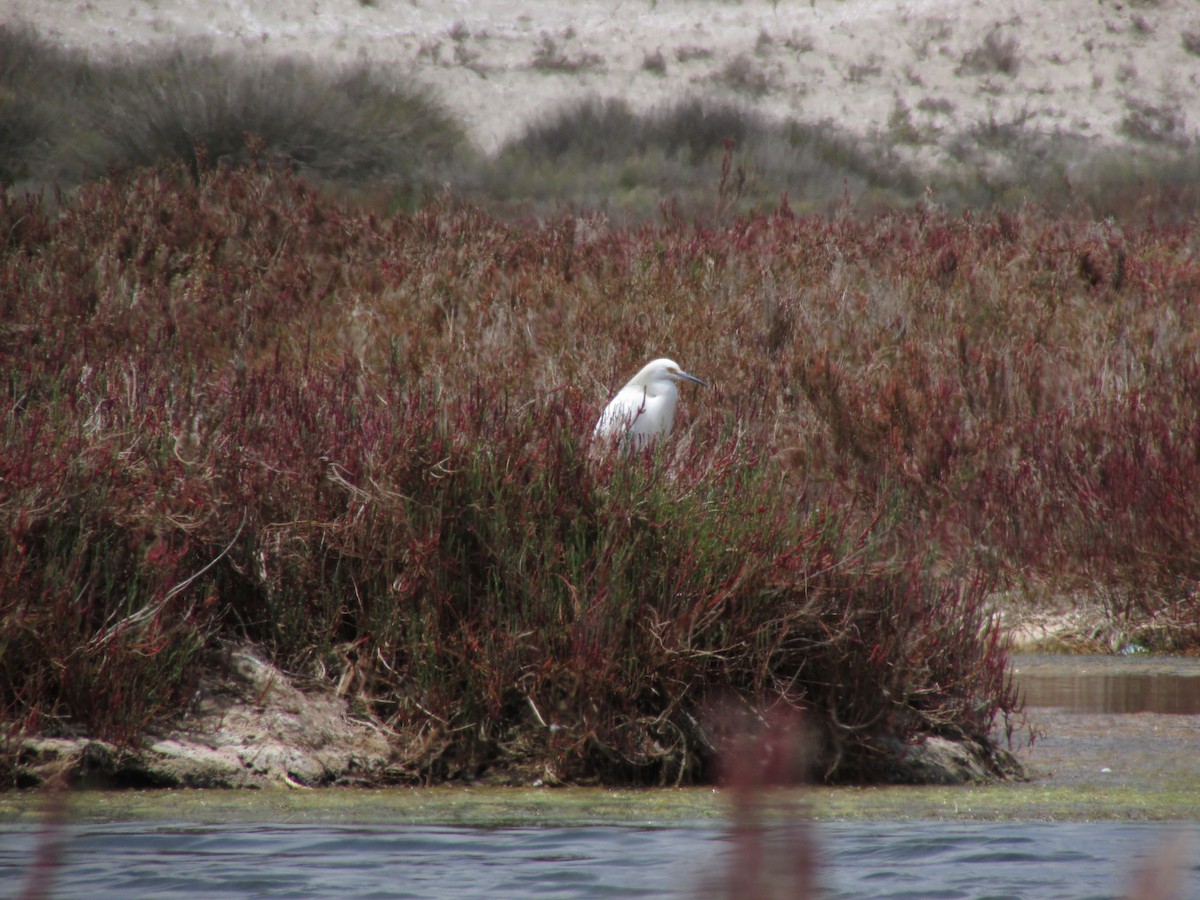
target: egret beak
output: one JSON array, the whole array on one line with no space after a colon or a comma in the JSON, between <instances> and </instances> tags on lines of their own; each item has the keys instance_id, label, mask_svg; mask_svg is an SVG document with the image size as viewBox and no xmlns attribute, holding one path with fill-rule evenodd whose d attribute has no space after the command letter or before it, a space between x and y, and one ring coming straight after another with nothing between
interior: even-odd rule
<instances>
[{"instance_id":1,"label":"egret beak","mask_svg":"<svg viewBox=\"0 0 1200 900\"><path fill-rule=\"evenodd\" d=\"M680 379L685 379L700 385L704 387L708 387L708 384L704 381L692 375L682 371L679 371L676 377Z\"/></svg>"}]
</instances>

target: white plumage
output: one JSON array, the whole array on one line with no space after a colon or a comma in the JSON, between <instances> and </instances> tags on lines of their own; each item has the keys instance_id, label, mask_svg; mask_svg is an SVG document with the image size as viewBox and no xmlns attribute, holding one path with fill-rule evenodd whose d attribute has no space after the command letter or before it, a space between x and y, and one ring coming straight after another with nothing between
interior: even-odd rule
<instances>
[{"instance_id":1,"label":"white plumage","mask_svg":"<svg viewBox=\"0 0 1200 900\"><path fill-rule=\"evenodd\" d=\"M684 379L707 387L704 381L683 371L672 359L660 358L647 363L611 400L597 421L593 436L613 441L619 437L627 438L625 450L629 451L643 448L659 437L669 435L672 429L675 411L679 396L677 382Z\"/></svg>"}]
</instances>

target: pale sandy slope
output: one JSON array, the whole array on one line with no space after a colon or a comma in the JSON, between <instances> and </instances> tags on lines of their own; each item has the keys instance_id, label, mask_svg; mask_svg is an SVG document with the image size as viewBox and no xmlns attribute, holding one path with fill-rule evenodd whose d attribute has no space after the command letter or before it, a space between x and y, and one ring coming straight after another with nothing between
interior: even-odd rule
<instances>
[{"instance_id":1,"label":"pale sandy slope","mask_svg":"<svg viewBox=\"0 0 1200 900\"><path fill-rule=\"evenodd\" d=\"M0 0L2 21L27 23L58 41L98 53L142 53L145 47L196 37L253 54L297 54L334 64L369 59L401 80L415 79L432 87L485 150L493 150L545 110L582 95L619 96L642 108L690 94L731 95L770 114L816 121L827 119L863 134L905 121L935 141L988 119L1049 133L1072 132L1100 142L1119 140L1131 116L1169 136L1195 136L1200 117L1200 46L1185 49L1185 34L1200 45L1200 2L1193 0L815 0L811 3L707 0L470 0L54 0ZM994 52L975 56L983 66L963 66L991 35ZM988 68L988 60L1017 63L1012 73ZM534 65L540 56L558 61L547 70Z\"/></svg>"}]
</instances>

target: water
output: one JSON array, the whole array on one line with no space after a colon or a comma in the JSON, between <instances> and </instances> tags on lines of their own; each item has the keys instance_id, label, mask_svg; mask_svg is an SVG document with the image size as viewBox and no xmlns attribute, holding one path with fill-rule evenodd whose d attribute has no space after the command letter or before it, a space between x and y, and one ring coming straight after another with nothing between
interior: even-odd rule
<instances>
[{"instance_id":1,"label":"water","mask_svg":"<svg viewBox=\"0 0 1200 900\"><path fill-rule=\"evenodd\" d=\"M651 828L633 826L484 828L242 824L102 823L70 826L63 861L53 872L53 896L63 898L335 897L450 898L512 898L697 897L709 890L728 865L732 846L724 829L712 825ZM1125 896L1137 865L1170 846L1180 826L1139 823L857 823L813 824L823 896L835 898L1097 898ZM41 837L32 830L0 829L0 893L15 894L27 876L26 864ZM1200 867L1193 863L1183 871L1185 896L1200 897ZM1195 861L1195 842L1185 835L1187 857Z\"/></svg>"},{"instance_id":2,"label":"water","mask_svg":"<svg viewBox=\"0 0 1200 900\"><path fill-rule=\"evenodd\" d=\"M1175 657L1133 656L1108 657L1026 654L1013 657L1014 670L1028 706L1060 708L1078 712L1130 714L1145 713L1200 716L1200 659Z\"/></svg>"}]
</instances>

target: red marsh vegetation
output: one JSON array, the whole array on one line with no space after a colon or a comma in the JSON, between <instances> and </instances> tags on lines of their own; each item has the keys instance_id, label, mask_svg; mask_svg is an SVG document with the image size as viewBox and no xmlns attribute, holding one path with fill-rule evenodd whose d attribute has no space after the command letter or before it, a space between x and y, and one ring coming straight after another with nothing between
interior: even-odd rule
<instances>
[{"instance_id":1,"label":"red marsh vegetation","mask_svg":"<svg viewBox=\"0 0 1200 900\"><path fill-rule=\"evenodd\" d=\"M956 215L919 209L871 216L796 217L788 209L700 225L667 213L659 224L615 229L597 217L562 216L537 224L509 224L446 197L407 215L382 216L336 200L295 176L266 167L193 172L169 166L88 182L53 207L11 195L0 201L0 707L7 736L85 733L127 744L178 718L223 639L253 640L286 670L342 688L395 735L402 767L415 782L476 776L491 769L524 768L566 779L669 784L712 779L722 740L705 709L804 710L820 777L839 781L887 777L901 748L928 735L982 739L1020 707L1008 678L995 598L1088 592L1147 629L1141 640L1157 647L1195 647L1200 566L1199 243L1195 225L1118 224L1026 210ZM668 355L711 384L707 392L685 390L673 435L653 452L625 460L594 452L590 429L611 393L648 359Z\"/></svg>"}]
</instances>

